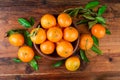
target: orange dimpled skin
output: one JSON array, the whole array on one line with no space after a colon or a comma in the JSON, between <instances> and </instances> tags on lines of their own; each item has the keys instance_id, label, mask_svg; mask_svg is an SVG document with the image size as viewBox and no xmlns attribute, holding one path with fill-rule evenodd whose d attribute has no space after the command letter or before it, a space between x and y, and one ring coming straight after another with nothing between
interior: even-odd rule
<instances>
[{"instance_id":1,"label":"orange dimpled skin","mask_svg":"<svg viewBox=\"0 0 120 80\"><path fill-rule=\"evenodd\" d=\"M91 36L92 35L86 34L82 34L80 38L80 42L79 45L80 49L87 50L89 50L93 45L93 40Z\"/></svg>"},{"instance_id":2,"label":"orange dimpled skin","mask_svg":"<svg viewBox=\"0 0 120 80\"><path fill-rule=\"evenodd\" d=\"M40 46L40 50L44 53L42 54L52 54L54 52L55 48L55 44L53 42L49 41L47 41L43 42Z\"/></svg>"},{"instance_id":3,"label":"orange dimpled skin","mask_svg":"<svg viewBox=\"0 0 120 80\"><path fill-rule=\"evenodd\" d=\"M47 32L47 36L48 40L52 41L53 42L57 42L61 40L63 35L61 28L57 27L51 27L53 28L49 28Z\"/></svg>"},{"instance_id":4,"label":"orange dimpled skin","mask_svg":"<svg viewBox=\"0 0 120 80\"><path fill-rule=\"evenodd\" d=\"M15 33L10 35L9 40L10 44L12 44L14 46L22 46L24 43L24 36L22 34L18 33Z\"/></svg>"},{"instance_id":5,"label":"orange dimpled skin","mask_svg":"<svg viewBox=\"0 0 120 80\"><path fill-rule=\"evenodd\" d=\"M98 38L103 38L105 35L105 31L106 33L105 27L100 24L96 24L92 27L91 31L92 35L93 35Z\"/></svg>"},{"instance_id":6,"label":"orange dimpled skin","mask_svg":"<svg viewBox=\"0 0 120 80\"><path fill-rule=\"evenodd\" d=\"M67 41L62 40L62 41L59 42L59 44L57 44L56 50L58 55L61 57L66 58L72 55L73 53L73 47L71 43Z\"/></svg>"},{"instance_id":7,"label":"orange dimpled skin","mask_svg":"<svg viewBox=\"0 0 120 80\"><path fill-rule=\"evenodd\" d=\"M42 27L47 29L56 25L56 20L54 16L50 14L47 14L43 15L40 22L41 22Z\"/></svg>"},{"instance_id":8,"label":"orange dimpled skin","mask_svg":"<svg viewBox=\"0 0 120 80\"><path fill-rule=\"evenodd\" d=\"M61 13L60 16L59 14L57 19L58 21L58 25L59 23L60 27L69 27L72 23L72 18L66 13Z\"/></svg>"},{"instance_id":9,"label":"orange dimpled skin","mask_svg":"<svg viewBox=\"0 0 120 80\"><path fill-rule=\"evenodd\" d=\"M28 46L23 46L19 48L18 53L18 58L23 62L30 62L34 57L34 52L32 48Z\"/></svg>"},{"instance_id":10,"label":"orange dimpled skin","mask_svg":"<svg viewBox=\"0 0 120 80\"><path fill-rule=\"evenodd\" d=\"M78 37L78 31L73 27L68 27L64 29L64 39L70 42L71 42L75 41Z\"/></svg>"},{"instance_id":11,"label":"orange dimpled skin","mask_svg":"<svg viewBox=\"0 0 120 80\"><path fill-rule=\"evenodd\" d=\"M80 61L79 57L75 56L71 56L73 57L69 57L65 62L65 66L67 70L72 71L76 71L80 66Z\"/></svg>"},{"instance_id":12,"label":"orange dimpled skin","mask_svg":"<svg viewBox=\"0 0 120 80\"><path fill-rule=\"evenodd\" d=\"M46 40L46 33L44 29L40 28L36 28L31 31L31 36L30 37L33 43L37 44L41 44L42 43Z\"/></svg>"}]
</instances>

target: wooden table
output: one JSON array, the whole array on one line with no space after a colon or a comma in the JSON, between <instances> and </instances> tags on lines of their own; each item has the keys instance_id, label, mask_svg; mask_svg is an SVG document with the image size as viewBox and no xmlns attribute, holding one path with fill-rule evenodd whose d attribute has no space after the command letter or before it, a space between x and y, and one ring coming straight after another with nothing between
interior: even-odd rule
<instances>
[{"instance_id":1,"label":"wooden table","mask_svg":"<svg viewBox=\"0 0 120 80\"><path fill-rule=\"evenodd\" d=\"M92 51L91 54L93 56L89 56L91 62L87 64L87 66L82 65L84 69L79 70L75 72L71 72L66 70L64 66L64 65L61 67L55 69L50 66L54 61L51 61L43 58L40 60L39 61L39 69L38 71L34 71L25 63L19 63L19 64L12 61L12 58L16 57L18 48L10 45L7 38L4 38L5 34L8 30L17 28L21 28L21 26L17 21L17 19L21 17L28 18L31 16L35 17L36 22L38 20L39 20L42 15L46 13L59 13L63 11L65 9L73 7L77 7L85 5L88 1L92 1L90 0L0 0L0 80L39 80L43 78L43 80L47 80L48 77L51 80L55 79L59 80L63 79L66 80L65 78L73 80L73 79L76 80L76 79L81 80L120 80L120 9L120 1L118 0L98 0L103 4L104 4L108 6L106 13L104 15L105 18L107 18L107 22L110 30L112 33L113 34L109 36L107 35L102 39L100 39L100 48L104 53L104 55L99 56L95 55Z\"/></svg>"}]
</instances>

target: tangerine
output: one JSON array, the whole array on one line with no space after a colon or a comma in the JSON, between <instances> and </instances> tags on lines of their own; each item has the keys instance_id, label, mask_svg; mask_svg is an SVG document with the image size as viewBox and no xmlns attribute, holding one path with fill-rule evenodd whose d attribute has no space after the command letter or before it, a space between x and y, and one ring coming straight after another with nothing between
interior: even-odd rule
<instances>
[{"instance_id":1,"label":"tangerine","mask_svg":"<svg viewBox=\"0 0 120 80\"><path fill-rule=\"evenodd\" d=\"M40 46L40 50L45 54L52 54L54 52L55 48L55 44L52 42L50 41L47 41L43 42Z\"/></svg>"},{"instance_id":2,"label":"tangerine","mask_svg":"<svg viewBox=\"0 0 120 80\"><path fill-rule=\"evenodd\" d=\"M69 27L72 23L72 18L66 13L62 13L60 14L59 14L57 19L58 21L59 26L60 24L60 27Z\"/></svg>"},{"instance_id":3,"label":"tangerine","mask_svg":"<svg viewBox=\"0 0 120 80\"><path fill-rule=\"evenodd\" d=\"M39 44L43 43L46 39L46 33L44 29L40 28L36 28L32 30L30 34L31 36L30 37L33 43L38 44Z\"/></svg>"},{"instance_id":4,"label":"tangerine","mask_svg":"<svg viewBox=\"0 0 120 80\"><path fill-rule=\"evenodd\" d=\"M57 27L51 27L53 28L49 28L47 32L47 36L48 40L52 41L53 42L57 42L61 40L63 35L62 30L61 28Z\"/></svg>"},{"instance_id":5,"label":"tangerine","mask_svg":"<svg viewBox=\"0 0 120 80\"><path fill-rule=\"evenodd\" d=\"M67 70L72 71L76 71L80 66L80 59L76 56L71 56L73 57L69 57L65 62L65 66Z\"/></svg>"},{"instance_id":6,"label":"tangerine","mask_svg":"<svg viewBox=\"0 0 120 80\"><path fill-rule=\"evenodd\" d=\"M67 41L63 40L61 41L57 44L56 50L58 55L64 58L66 58L72 55L73 53L73 47L71 43Z\"/></svg>"},{"instance_id":7,"label":"tangerine","mask_svg":"<svg viewBox=\"0 0 120 80\"><path fill-rule=\"evenodd\" d=\"M50 14L46 14L42 16L41 21L40 21L43 28L47 28L47 29L56 25L56 20L54 16Z\"/></svg>"},{"instance_id":8,"label":"tangerine","mask_svg":"<svg viewBox=\"0 0 120 80\"><path fill-rule=\"evenodd\" d=\"M18 58L23 62L30 62L34 57L34 52L32 48L28 46L23 46L19 48L18 53Z\"/></svg>"},{"instance_id":9,"label":"tangerine","mask_svg":"<svg viewBox=\"0 0 120 80\"><path fill-rule=\"evenodd\" d=\"M12 44L14 46L22 46L24 43L24 36L22 34L18 33L13 33L15 34L11 34L9 37L9 41L11 45Z\"/></svg>"},{"instance_id":10,"label":"tangerine","mask_svg":"<svg viewBox=\"0 0 120 80\"><path fill-rule=\"evenodd\" d=\"M92 28L91 30L92 34L93 35L98 38L103 38L105 35L106 30L105 27L100 24L95 24Z\"/></svg>"},{"instance_id":11,"label":"tangerine","mask_svg":"<svg viewBox=\"0 0 120 80\"><path fill-rule=\"evenodd\" d=\"M64 36L63 36L65 40L70 41L68 42L73 42L74 41L78 38L78 34L79 34L77 30L73 27L68 27L64 29Z\"/></svg>"},{"instance_id":12,"label":"tangerine","mask_svg":"<svg viewBox=\"0 0 120 80\"><path fill-rule=\"evenodd\" d=\"M91 36L92 35L86 34L82 34L80 40L79 47L84 50L89 50L93 45L93 40Z\"/></svg>"}]
</instances>

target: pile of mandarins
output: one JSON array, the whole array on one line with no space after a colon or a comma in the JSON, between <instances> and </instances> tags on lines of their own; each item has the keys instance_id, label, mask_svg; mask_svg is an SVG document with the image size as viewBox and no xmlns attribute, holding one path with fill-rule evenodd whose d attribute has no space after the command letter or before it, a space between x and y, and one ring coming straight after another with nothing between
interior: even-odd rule
<instances>
[{"instance_id":1,"label":"pile of mandarins","mask_svg":"<svg viewBox=\"0 0 120 80\"><path fill-rule=\"evenodd\" d=\"M75 27L71 25L72 23L72 18L66 13L60 13L57 18L50 14L47 14L43 15L40 21L40 25L32 30L30 34L31 41L36 44L38 44L40 45L40 49L42 53L48 55L53 54L54 51L56 51L56 52L59 56L64 58L68 58L65 63L66 68L71 71L73 71L77 70L80 66L80 61L79 57L75 56L71 56L73 53L74 48L72 44L72 42L73 42L78 39L79 34ZM17 46L21 46L18 51L18 58L23 62L29 62L33 59L35 54L32 48L28 46L24 46L24 38L22 34L18 33L15 33L9 36L9 41L12 45ZM80 38L80 41L79 45L80 49L85 50L89 50L93 45L93 40L91 36L91 34L82 34ZM91 31L92 35L93 35L98 38L100 38L104 37L105 33L105 28L100 24L96 24L92 27Z\"/></svg>"},{"instance_id":2,"label":"pile of mandarins","mask_svg":"<svg viewBox=\"0 0 120 80\"><path fill-rule=\"evenodd\" d=\"M40 44L40 49L43 54L48 54L46 55L52 54L56 49L57 54L61 57L66 58L72 55L73 53L73 48L74 50L72 43L70 42L74 42L78 37L78 33L79 34L77 30L72 25L71 27L72 22L72 18L67 14L66 13L62 13L58 15L57 19L52 15L51 14L47 14L43 15L40 21L41 25L40 28L38 27L32 30L31 33L31 37L30 37L33 43L38 44Z\"/></svg>"}]
</instances>

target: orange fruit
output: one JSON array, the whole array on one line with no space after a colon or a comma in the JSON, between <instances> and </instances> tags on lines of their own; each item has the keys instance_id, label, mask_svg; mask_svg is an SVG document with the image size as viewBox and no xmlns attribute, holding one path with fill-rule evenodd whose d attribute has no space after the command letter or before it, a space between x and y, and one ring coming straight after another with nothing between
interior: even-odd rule
<instances>
[{"instance_id":1,"label":"orange fruit","mask_svg":"<svg viewBox=\"0 0 120 80\"><path fill-rule=\"evenodd\" d=\"M69 57L65 62L65 66L67 70L72 71L76 71L80 66L80 59L76 56L71 56L73 57Z\"/></svg>"},{"instance_id":2,"label":"orange fruit","mask_svg":"<svg viewBox=\"0 0 120 80\"><path fill-rule=\"evenodd\" d=\"M58 55L64 58L66 58L72 55L73 53L73 47L71 43L67 41L63 40L61 41L57 44L56 50Z\"/></svg>"},{"instance_id":3,"label":"orange fruit","mask_svg":"<svg viewBox=\"0 0 120 80\"><path fill-rule=\"evenodd\" d=\"M34 52L32 48L28 46L23 46L19 48L18 53L18 58L23 62L29 62L33 59L34 55Z\"/></svg>"},{"instance_id":4,"label":"orange fruit","mask_svg":"<svg viewBox=\"0 0 120 80\"><path fill-rule=\"evenodd\" d=\"M61 42L66 40L63 39L59 40L61 41L56 42L56 46L57 45Z\"/></svg>"},{"instance_id":5,"label":"orange fruit","mask_svg":"<svg viewBox=\"0 0 120 80\"><path fill-rule=\"evenodd\" d=\"M54 52L55 48L55 44L52 42L50 41L47 41L43 42L40 46L40 50L45 54L52 54Z\"/></svg>"},{"instance_id":6,"label":"orange fruit","mask_svg":"<svg viewBox=\"0 0 120 80\"><path fill-rule=\"evenodd\" d=\"M91 36L92 35L86 34L82 34L80 40L79 47L84 50L89 50L93 45L93 40Z\"/></svg>"},{"instance_id":7,"label":"orange fruit","mask_svg":"<svg viewBox=\"0 0 120 80\"><path fill-rule=\"evenodd\" d=\"M9 37L9 41L11 45L12 44L14 46L22 46L24 43L24 36L22 34L18 33L13 33L15 34L11 34Z\"/></svg>"},{"instance_id":8,"label":"orange fruit","mask_svg":"<svg viewBox=\"0 0 120 80\"><path fill-rule=\"evenodd\" d=\"M62 39L63 33L62 34L62 29L58 27L51 27L53 28L49 28L47 32L47 36L48 40L52 41L53 42L57 42Z\"/></svg>"},{"instance_id":9,"label":"orange fruit","mask_svg":"<svg viewBox=\"0 0 120 80\"><path fill-rule=\"evenodd\" d=\"M72 23L72 18L66 13L61 13L60 15L59 13L57 20L58 20L58 24L62 27L69 27Z\"/></svg>"},{"instance_id":10,"label":"orange fruit","mask_svg":"<svg viewBox=\"0 0 120 80\"><path fill-rule=\"evenodd\" d=\"M42 16L41 21L40 21L43 28L48 28L52 27L56 25L56 20L54 16L50 14L46 14Z\"/></svg>"},{"instance_id":11,"label":"orange fruit","mask_svg":"<svg viewBox=\"0 0 120 80\"><path fill-rule=\"evenodd\" d=\"M46 39L46 33L44 29L40 28L36 28L32 30L30 34L31 36L30 37L33 43L38 44L39 44L43 43Z\"/></svg>"},{"instance_id":12,"label":"orange fruit","mask_svg":"<svg viewBox=\"0 0 120 80\"><path fill-rule=\"evenodd\" d=\"M78 37L78 31L73 27L68 27L64 29L64 36L63 36L65 40L70 41L68 42L72 42L75 41Z\"/></svg>"},{"instance_id":13,"label":"orange fruit","mask_svg":"<svg viewBox=\"0 0 120 80\"><path fill-rule=\"evenodd\" d=\"M98 38L101 38L105 36L106 29L105 28L105 27L100 24L96 24L92 27L91 31L92 35L93 35Z\"/></svg>"}]
</instances>

